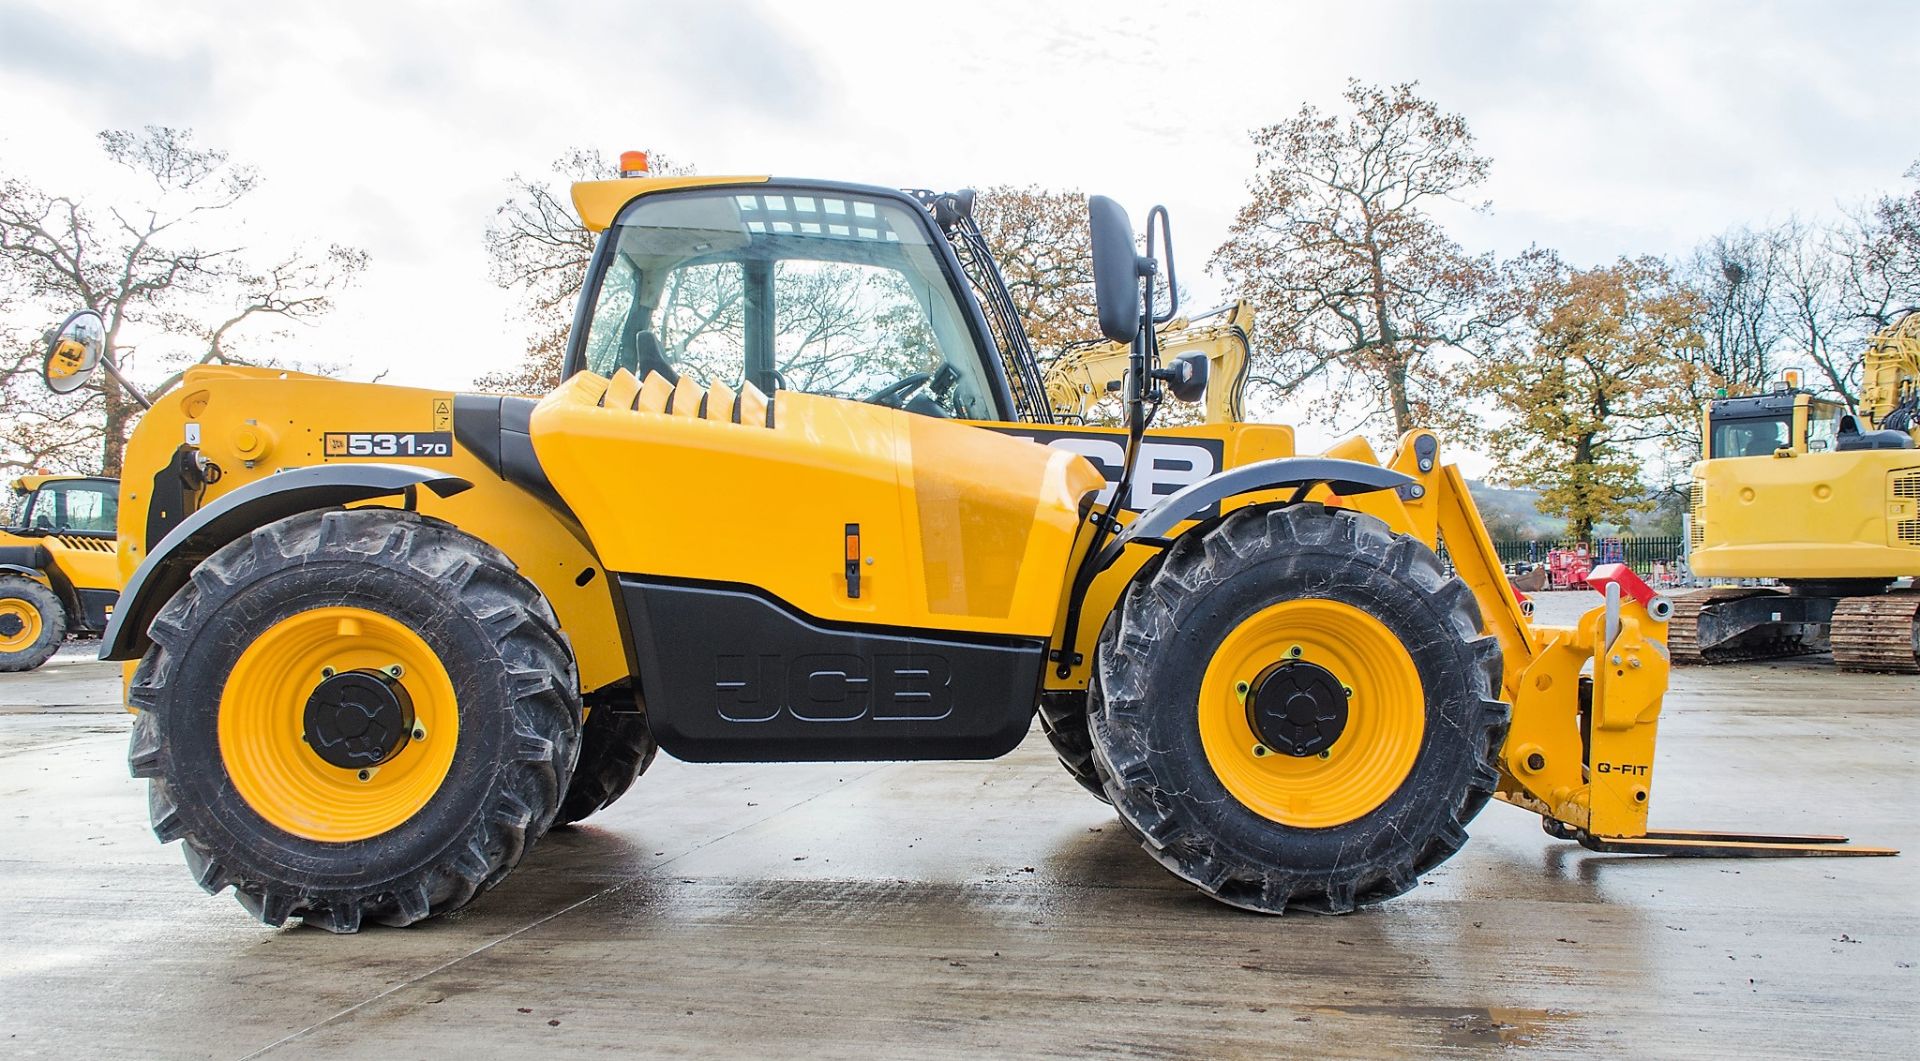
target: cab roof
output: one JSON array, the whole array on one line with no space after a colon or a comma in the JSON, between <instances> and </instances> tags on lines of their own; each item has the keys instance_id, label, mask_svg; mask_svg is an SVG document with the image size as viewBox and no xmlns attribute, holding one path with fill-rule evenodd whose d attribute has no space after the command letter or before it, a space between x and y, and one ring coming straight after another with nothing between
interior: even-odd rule
<instances>
[{"instance_id":1,"label":"cab roof","mask_svg":"<svg viewBox=\"0 0 1920 1061\"><path fill-rule=\"evenodd\" d=\"M48 482L96 480L107 482L118 482L107 477L70 474L33 474L19 477L12 482L12 487L15 491L24 493L35 491Z\"/></svg>"},{"instance_id":2,"label":"cab roof","mask_svg":"<svg viewBox=\"0 0 1920 1061\"><path fill-rule=\"evenodd\" d=\"M583 224L589 231L600 232L610 227L619 213L628 203L644 195L687 188L765 183L772 179L766 175L751 176L652 177L632 177L578 182L572 185L572 197L575 208Z\"/></svg>"}]
</instances>

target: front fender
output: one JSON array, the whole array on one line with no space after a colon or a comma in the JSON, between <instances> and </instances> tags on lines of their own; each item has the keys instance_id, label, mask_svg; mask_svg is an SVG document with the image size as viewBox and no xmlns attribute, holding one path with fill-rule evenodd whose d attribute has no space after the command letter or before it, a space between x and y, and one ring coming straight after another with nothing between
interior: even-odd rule
<instances>
[{"instance_id":1,"label":"front fender","mask_svg":"<svg viewBox=\"0 0 1920 1061\"><path fill-rule=\"evenodd\" d=\"M365 463L321 465L288 470L242 486L214 500L180 523L158 543L151 546L144 561L125 586L102 639L101 660L127 660L140 658L149 647L148 626L161 607L187 582L195 564L224 545L260 527L298 513L402 494L423 485L442 498L460 493L473 485L463 478L413 466Z\"/></svg>"},{"instance_id":2,"label":"front fender","mask_svg":"<svg viewBox=\"0 0 1920 1061\"><path fill-rule=\"evenodd\" d=\"M1196 517L1224 499L1252 492L1292 487L1297 501L1315 486L1324 485L1338 495L1349 496L1413 484L1410 476L1377 465L1358 461L1321 457L1287 457L1245 464L1196 482L1166 497L1142 513L1104 547L1097 561L1096 571L1112 566L1129 544L1162 544L1177 524Z\"/></svg>"}]
</instances>

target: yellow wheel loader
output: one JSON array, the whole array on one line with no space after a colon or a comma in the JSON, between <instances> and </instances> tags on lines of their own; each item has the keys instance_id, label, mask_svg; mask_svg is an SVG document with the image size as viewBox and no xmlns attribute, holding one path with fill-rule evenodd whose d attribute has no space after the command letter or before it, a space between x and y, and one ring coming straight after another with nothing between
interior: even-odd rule
<instances>
[{"instance_id":1,"label":"yellow wheel loader","mask_svg":"<svg viewBox=\"0 0 1920 1061\"><path fill-rule=\"evenodd\" d=\"M1717 663L1831 651L1841 670L1920 673L1920 523L1920 314L1912 314L1872 339L1864 359L1866 385L1858 412L1802 389L1792 379L1770 394L1714 400L1705 410L1705 453L1692 470L1688 560L1694 574L1710 578L1778 578L1783 589L1735 586L1708 588L1679 598L1669 636L1674 658L1681 663Z\"/></svg>"},{"instance_id":2,"label":"yellow wheel loader","mask_svg":"<svg viewBox=\"0 0 1920 1061\"><path fill-rule=\"evenodd\" d=\"M118 487L115 480L99 476L29 475L13 480L6 524L0 527L0 672L32 670L44 664L70 635L98 635L104 630L121 586L116 541Z\"/></svg>"},{"instance_id":3,"label":"yellow wheel loader","mask_svg":"<svg viewBox=\"0 0 1920 1061\"><path fill-rule=\"evenodd\" d=\"M1333 457L1296 455L1289 427L1228 423L1150 430L1158 405L1205 394L1206 359L1162 364L1155 338L1177 290L1165 211L1153 211L1144 257L1118 204L1089 201L1101 333L1131 347L1121 429L1055 423L1040 369L970 211L971 197L769 177L626 178L576 185L579 217L599 234L558 390L539 398L367 385L249 367L199 366L148 411L129 443L121 515L131 573L102 656L131 662L132 772L148 780L156 835L182 844L194 877L273 925L294 917L337 932L456 910L507 875L549 827L589 815L624 793L658 748L692 762L990 759L1016 748L1038 716L1071 773L1111 805L1153 858L1212 897L1249 910L1345 912L1401 894L1465 843L1467 822L1494 796L1540 812L1552 833L1597 849L1712 854L1886 853L1822 837L1751 837L1649 831L1655 734L1668 671L1663 601L1621 569L1600 574L1605 600L1573 628L1533 626L1512 594L1462 481L1430 431L1410 432L1383 463L1357 442Z\"/></svg>"}]
</instances>

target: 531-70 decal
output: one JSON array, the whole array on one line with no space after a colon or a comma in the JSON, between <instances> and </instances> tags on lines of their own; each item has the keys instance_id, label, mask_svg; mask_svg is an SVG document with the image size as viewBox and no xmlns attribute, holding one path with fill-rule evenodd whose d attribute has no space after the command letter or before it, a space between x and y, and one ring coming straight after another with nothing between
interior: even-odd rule
<instances>
[{"instance_id":1,"label":"531-70 decal","mask_svg":"<svg viewBox=\"0 0 1920 1061\"><path fill-rule=\"evenodd\" d=\"M425 432L329 432L324 435L324 456L329 458L346 457L403 457L414 458L447 457L452 455L452 434L448 431Z\"/></svg>"}]
</instances>

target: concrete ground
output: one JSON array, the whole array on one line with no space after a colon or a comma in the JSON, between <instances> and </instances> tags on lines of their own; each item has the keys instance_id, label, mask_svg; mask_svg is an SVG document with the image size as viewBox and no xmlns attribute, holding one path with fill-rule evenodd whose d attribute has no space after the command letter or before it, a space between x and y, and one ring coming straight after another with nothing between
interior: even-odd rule
<instances>
[{"instance_id":1,"label":"concrete ground","mask_svg":"<svg viewBox=\"0 0 1920 1061\"><path fill-rule=\"evenodd\" d=\"M1514 1050L1546 1055L1910 1056L1920 1029L1920 828L1915 822L1920 686L1912 677L1838 676L1820 659L1679 672L1668 700L1654 790L1656 825L1842 832L1915 851L1905 858L1696 861L1601 856L1545 837L1533 817L1496 802L1473 824L1471 843L1408 896L1352 916L1264 918L1217 906L1160 870L1056 764L1039 734L1002 762L731 767L659 762L626 799L581 827L552 833L505 883L460 914L400 931L373 927L354 937L257 925L228 896L206 897L148 830L144 784L127 778L116 670L71 649L39 672L0 679L0 1057L526 1056L536 1051L693 1056L1311 1055L1434 1056ZM1568 614L1594 597L1547 594L1543 615Z\"/></svg>"}]
</instances>

